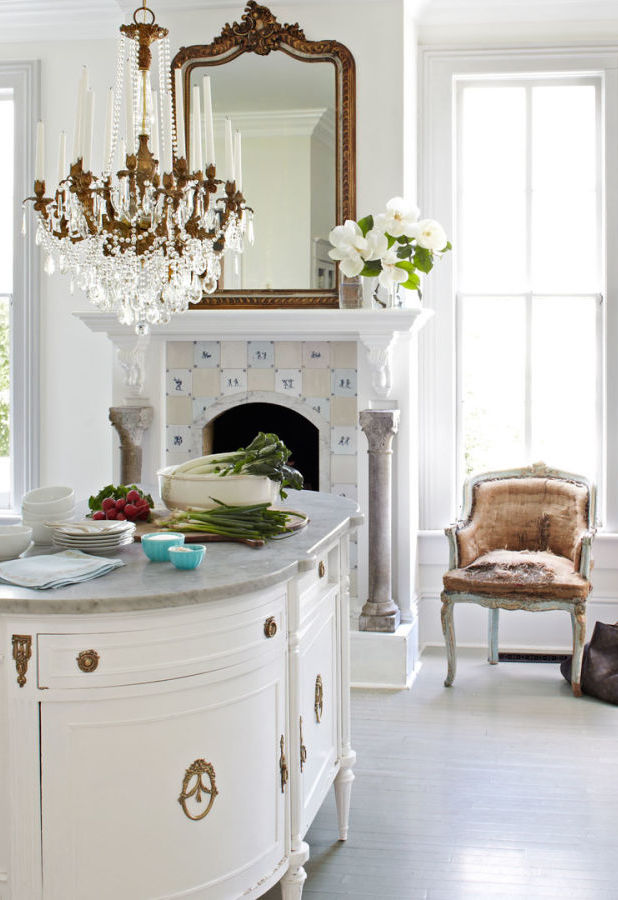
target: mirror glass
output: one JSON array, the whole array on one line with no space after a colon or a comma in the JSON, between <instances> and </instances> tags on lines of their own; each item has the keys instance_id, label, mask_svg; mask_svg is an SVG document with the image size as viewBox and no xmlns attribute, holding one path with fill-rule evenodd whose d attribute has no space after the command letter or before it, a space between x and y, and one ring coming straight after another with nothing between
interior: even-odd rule
<instances>
[{"instance_id":1,"label":"mirror glass","mask_svg":"<svg viewBox=\"0 0 618 900\"><path fill-rule=\"evenodd\" d=\"M336 222L336 69L330 60L315 60L309 64L289 56L283 51L264 56L246 52L222 65L197 64L191 70L189 84L201 87L204 75L210 75L214 123L217 178L225 177L225 118L230 116L233 130L241 133L242 182L240 186L248 204L254 211L254 244L246 243L245 252L238 257L224 260L221 288L225 290L333 290L336 286L335 264L328 256L328 234Z\"/></svg>"}]
</instances>

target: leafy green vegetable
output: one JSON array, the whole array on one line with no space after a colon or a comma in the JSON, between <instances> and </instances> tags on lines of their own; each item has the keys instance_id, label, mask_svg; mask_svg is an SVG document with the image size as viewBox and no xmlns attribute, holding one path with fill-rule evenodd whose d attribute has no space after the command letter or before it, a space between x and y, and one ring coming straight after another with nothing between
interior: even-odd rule
<instances>
[{"instance_id":1,"label":"leafy green vegetable","mask_svg":"<svg viewBox=\"0 0 618 900\"><path fill-rule=\"evenodd\" d=\"M291 514L280 510L269 509L269 503L257 504L250 506L235 506L227 505L211 497L217 505L214 509L206 510L191 509L174 513L170 518L157 522L159 526L177 531L193 532L198 531L230 537L263 541L279 539L290 535L289 521L292 515L301 516L300 512Z\"/></svg>"},{"instance_id":2,"label":"leafy green vegetable","mask_svg":"<svg viewBox=\"0 0 618 900\"><path fill-rule=\"evenodd\" d=\"M155 505L151 495L145 493L135 485L121 485L115 486L111 484L101 489L98 494L90 497L88 503L89 509L93 512L102 509L103 500L109 497L116 500L121 498L125 498L130 491L135 490L143 498L147 500L151 508Z\"/></svg>"}]
</instances>

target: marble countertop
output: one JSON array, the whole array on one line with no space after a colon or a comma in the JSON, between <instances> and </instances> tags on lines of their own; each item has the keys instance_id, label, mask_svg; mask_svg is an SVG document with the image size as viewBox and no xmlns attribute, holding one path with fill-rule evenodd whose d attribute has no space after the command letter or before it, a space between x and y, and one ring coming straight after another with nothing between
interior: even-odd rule
<instances>
[{"instance_id":1,"label":"marble countertop","mask_svg":"<svg viewBox=\"0 0 618 900\"><path fill-rule=\"evenodd\" d=\"M356 527L363 522L355 502L326 493L289 491L289 497L282 506L301 511L309 516L310 522L305 528L284 539L256 549L239 544L208 543L204 561L198 569L191 571L176 570L170 563L149 562L138 543L108 555L123 559L125 566L92 581L57 589L37 591L0 583L0 613L35 614L62 614L120 612L194 605L261 589L287 580L314 565L316 556L326 544L351 527Z\"/></svg>"}]
</instances>

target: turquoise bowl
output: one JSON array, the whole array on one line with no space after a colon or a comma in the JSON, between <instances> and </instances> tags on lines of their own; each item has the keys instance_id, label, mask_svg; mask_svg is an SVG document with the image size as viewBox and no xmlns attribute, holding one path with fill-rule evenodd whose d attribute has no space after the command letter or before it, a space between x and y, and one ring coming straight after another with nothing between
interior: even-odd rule
<instances>
[{"instance_id":1,"label":"turquoise bowl","mask_svg":"<svg viewBox=\"0 0 618 900\"><path fill-rule=\"evenodd\" d=\"M206 547L202 544L187 544L189 545L171 547L169 551L169 558L173 565L178 569L191 570L196 569L202 562L204 558Z\"/></svg>"},{"instance_id":2,"label":"turquoise bowl","mask_svg":"<svg viewBox=\"0 0 618 900\"><path fill-rule=\"evenodd\" d=\"M141 543L143 551L150 560L156 562L168 562L170 558L169 553L170 548L184 544L185 535L181 533L171 532L155 532L142 536Z\"/></svg>"}]
</instances>

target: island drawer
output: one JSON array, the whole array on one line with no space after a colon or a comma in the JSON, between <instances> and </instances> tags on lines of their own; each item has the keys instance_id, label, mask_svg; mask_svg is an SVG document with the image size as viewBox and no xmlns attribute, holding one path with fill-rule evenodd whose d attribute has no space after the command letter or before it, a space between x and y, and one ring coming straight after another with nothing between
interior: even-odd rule
<instances>
[{"instance_id":1,"label":"island drawer","mask_svg":"<svg viewBox=\"0 0 618 900\"><path fill-rule=\"evenodd\" d=\"M69 633L38 633L37 638L38 685L42 689L77 689L131 685L184 677L218 670L250 660L284 652L286 643L285 595L278 587L276 593L267 591L251 596L251 603L231 604L234 612L215 614L205 606L203 615L195 611L155 627L135 628L110 631L97 630Z\"/></svg>"}]
</instances>

